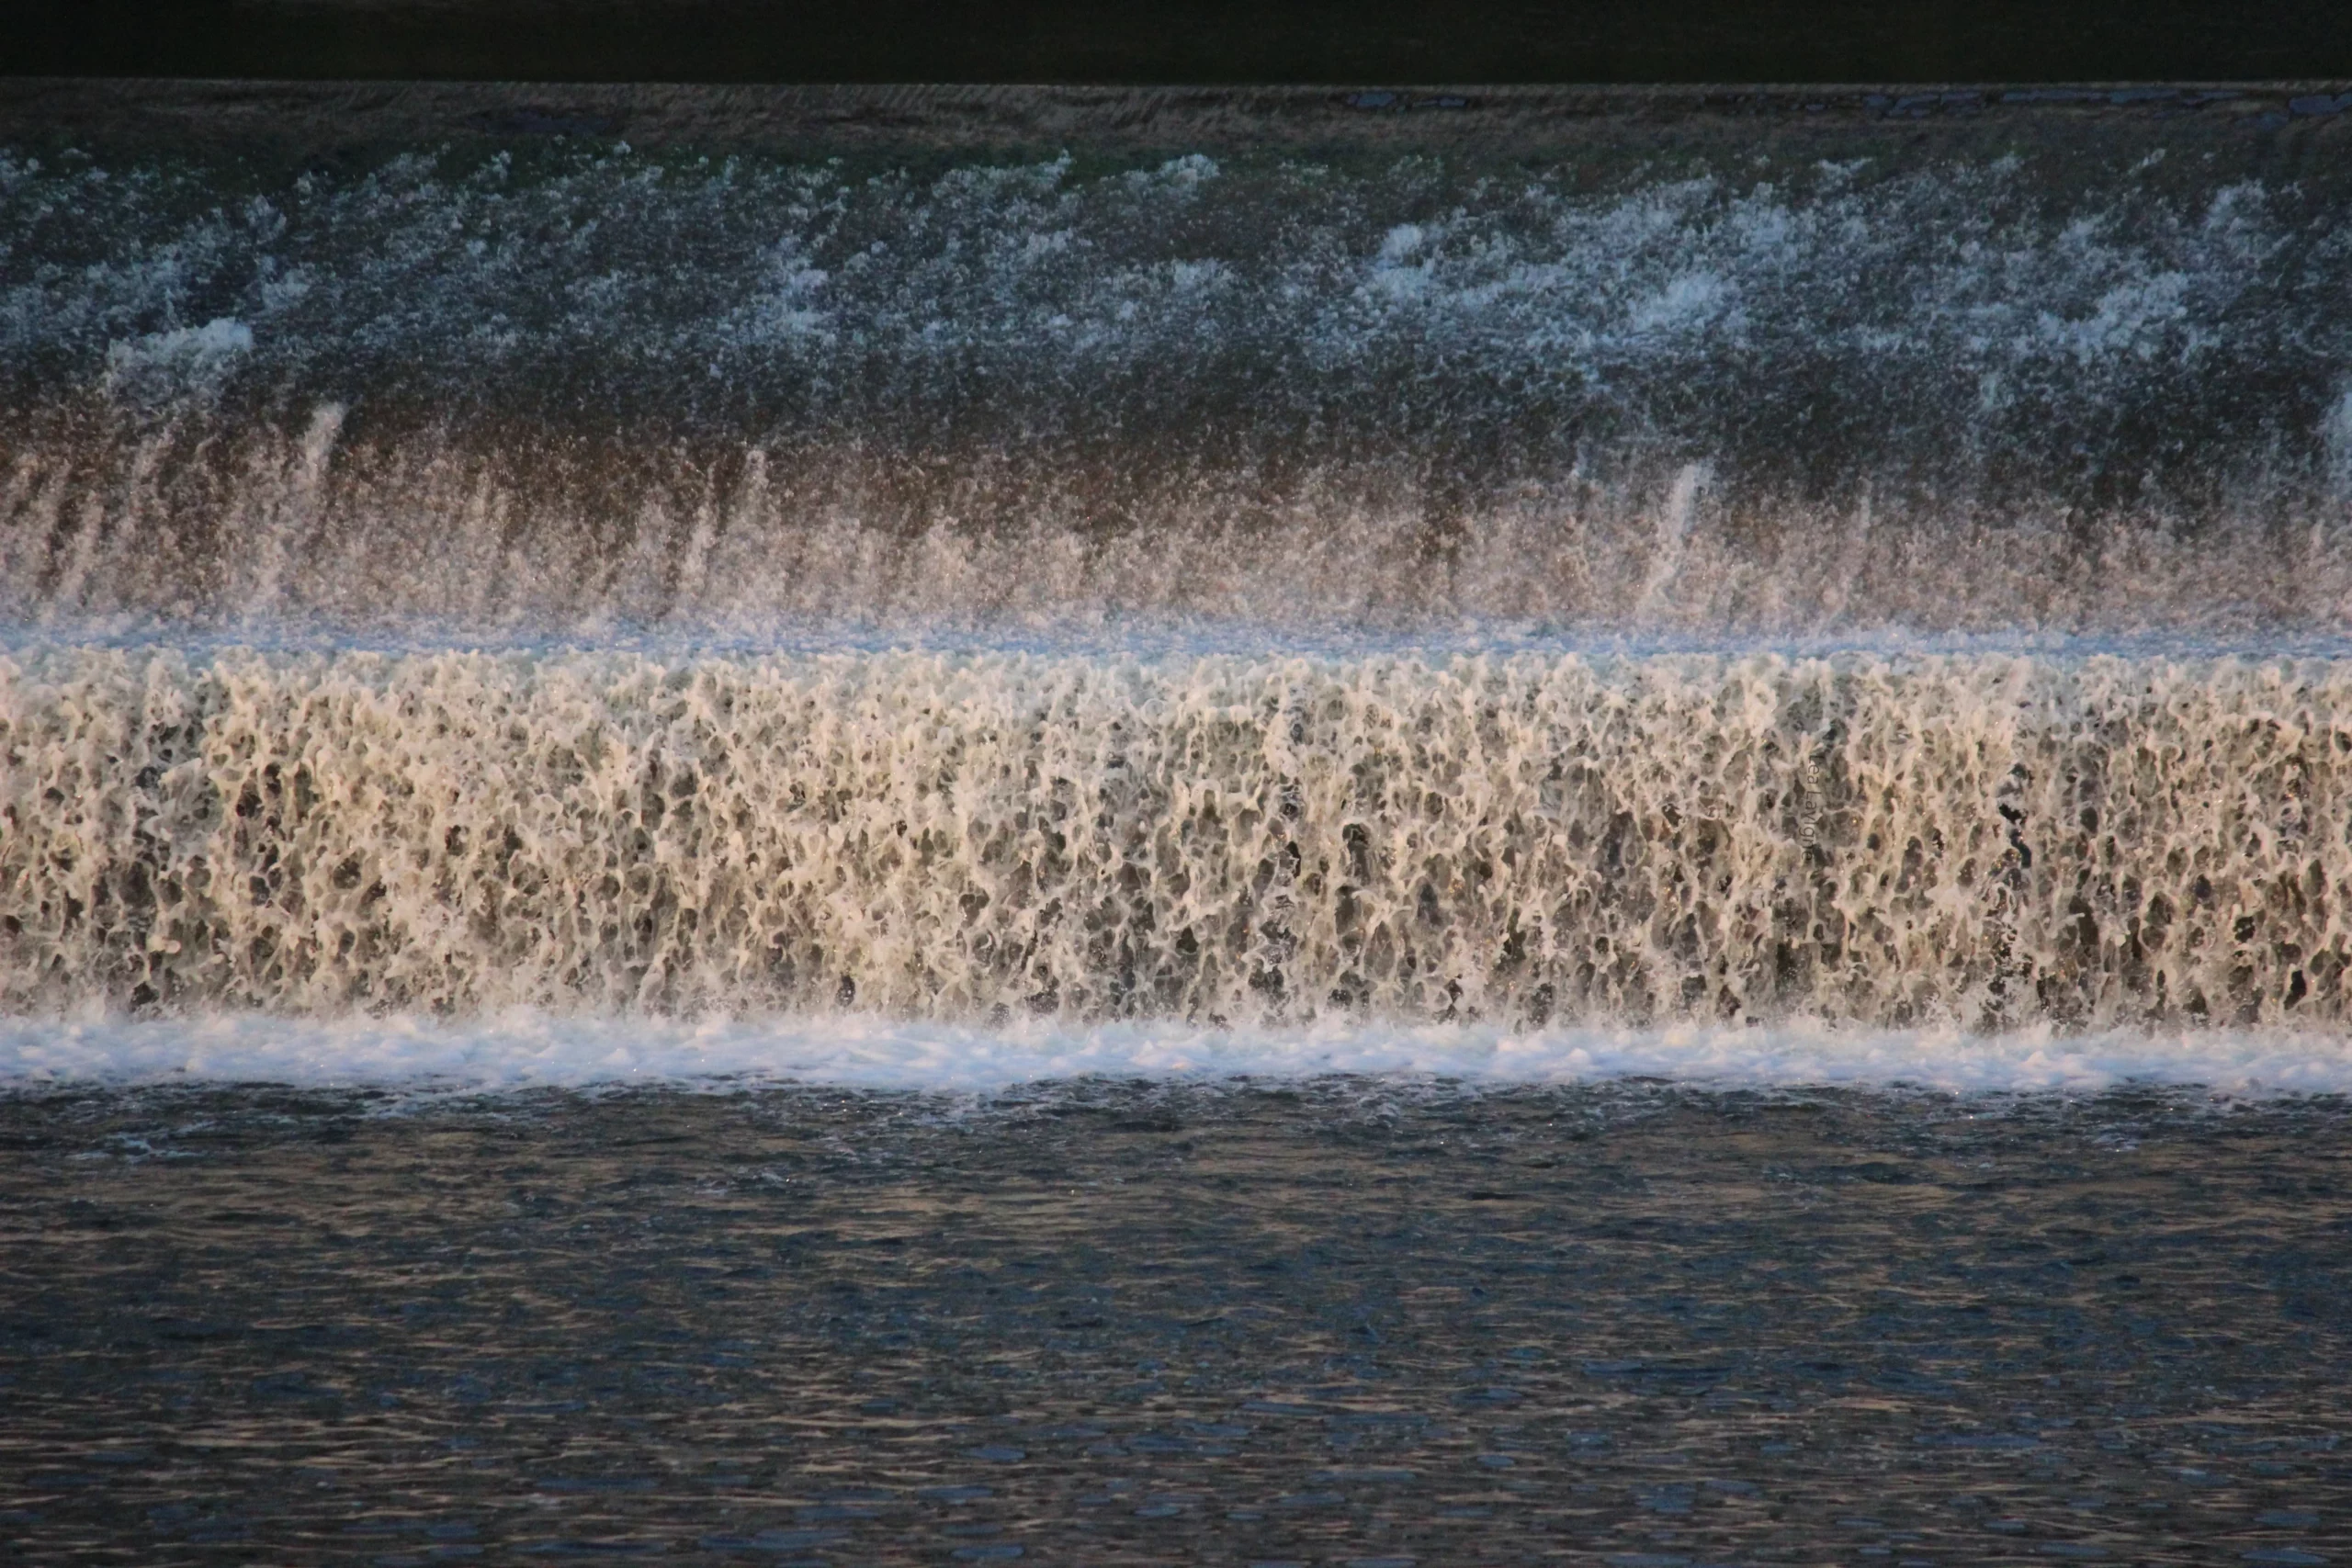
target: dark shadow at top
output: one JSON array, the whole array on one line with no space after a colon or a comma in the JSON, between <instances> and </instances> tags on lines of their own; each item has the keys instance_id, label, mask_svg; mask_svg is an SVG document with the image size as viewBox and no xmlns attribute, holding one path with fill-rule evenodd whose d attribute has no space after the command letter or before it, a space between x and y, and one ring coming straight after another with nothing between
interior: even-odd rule
<instances>
[{"instance_id":1,"label":"dark shadow at top","mask_svg":"<svg viewBox=\"0 0 2352 1568\"><path fill-rule=\"evenodd\" d=\"M1249 0L867 0L855 6L788 0L6 0L0 70L11 74L338 79L744 82L1450 83L1963 82L2310 80L2352 74L2352 30L2335 0L2287 0L2248 7L2190 0L1663 0L1456 1L1300 0L1272 6Z\"/></svg>"}]
</instances>

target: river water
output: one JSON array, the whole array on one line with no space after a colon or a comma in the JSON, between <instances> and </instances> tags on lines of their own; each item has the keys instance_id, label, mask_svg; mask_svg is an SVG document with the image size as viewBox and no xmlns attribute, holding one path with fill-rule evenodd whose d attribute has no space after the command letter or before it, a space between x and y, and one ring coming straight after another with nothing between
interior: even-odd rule
<instances>
[{"instance_id":1,"label":"river water","mask_svg":"<svg viewBox=\"0 0 2352 1568\"><path fill-rule=\"evenodd\" d=\"M2191 1091L2018 1097L1615 1086L1506 1090L1329 1079L1283 1084L1077 1083L974 1097L809 1089L434 1097L212 1088L59 1091L4 1107L8 1519L42 1562L517 1562L647 1555L707 1562L2327 1562L2352 1516L2337 1374L2347 1350L2346 1115L2340 1100L2222 1105Z\"/></svg>"},{"instance_id":2,"label":"river water","mask_svg":"<svg viewBox=\"0 0 2352 1568\"><path fill-rule=\"evenodd\" d=\"M1559 1551L1638 1562L2042 1555L2315 1562L2346 1529L2333 1451L2352 952L2352 98L2315 90L1434 92L17 85L0 102L0 1105L8 1131L6 1517L42 1559L311 1561L631 1551L840 1560L1451 1560Z\"/></svg>"}]
</instances>

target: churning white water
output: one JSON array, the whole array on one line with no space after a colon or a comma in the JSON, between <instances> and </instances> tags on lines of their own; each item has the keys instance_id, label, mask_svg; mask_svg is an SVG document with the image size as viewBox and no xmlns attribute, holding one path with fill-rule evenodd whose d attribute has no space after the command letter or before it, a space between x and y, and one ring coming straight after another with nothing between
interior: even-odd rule
<instances>
[{"instance_id":1,"label":"churning white water","mask_svg":"<svg viewBox=\"0 0 2352 1568\"><path fill-rule=\"evenodd\" d=\"M2126 1085L2195 1086L2239 1099L2352 1092L2352 1052L2330 1031L2131 1030L2061 1034L2046 1026L1987 1034L1943 1030L1873 1031L1808 1026L1507 1030L1475 1024L1227 1030L1162 1020L1078 1027L1028 1021L989 1027L915 1022L867 1013L748 1020L611 1019L516 1010L463 1021L401 1015L299 1020L252 1013L210 1013L164 1021L17 1019L0 1026L0 1076L12 1084L264 1082L321 1088L377 1084L419 1095L680 1083L730 1089L794 1081L873 1089L990 1093L1025 1084L1087 1077L1261 1081L1347 1074L1488 1086L1563 1084L1639 1077L1719 1087L1910 1086L1953 1093L2092 1093Z\"/></svg>"},{"instance_id":2,"label":"churning white water","mask_svg":"<svg viewBox=\"0 0 2352 1568\"><path fill-rule=\"evenodd\" d=\"M561 1082L713 1073L973 1087L1062 1073L1394 1070L1523 1079L1617 1073L2010 1087L2156 1079L2352 1088L2352 191L2252 143L2184 130L2207 153L1789 156L1723 141L1652 160L1182 156L874 165L633 152L402 152L360 171L287 176L0 149L0 1075Z\"/></svg>"},{"instance_id":3,"label":"churning white water","mask_svg":"<svg viewBox=\"0 0 2352 1568\"><path fill-rule=\"evenodd\" d=\"M424 619L475 636L656 626L763 640L782 622L842 628L1086 631L1116 621L1427 632L1470 619L1776 637L1893 630L2344 632L2352 602L2345 400L2352 395L2352 192L2331 167L2249 137L2174 126L2190 145L2157 159L2149 130L1941 158L1742 139L1609 152L1569 141L1544 160L1182 153L1098 170L1068 156L915 168L630 151L402 152L347 175L311 170L255 189L250 171L0 154L0 614L40 624L358 627L380 637Z\"/></svg>"},{"instance_id":4,"label":"churning white water","mask_svg":"<svg viewBox=\"0 0 2352 1568\"><path fill-rule=\"evenodd\" d=\"M18 1013L157 1007L334 1017L356 1012L749 1015L854 1010L951 1025L1155 1018L1264 1030L1459 1021L1504 1029L1843 1021L1866 1028L2343 1026L2352 890L2352 661L2006 654L1238 656L879 652L675 657L618 652L277 653L36 648L0 663L6 1003Z\"/></svg>"}]
</instances>

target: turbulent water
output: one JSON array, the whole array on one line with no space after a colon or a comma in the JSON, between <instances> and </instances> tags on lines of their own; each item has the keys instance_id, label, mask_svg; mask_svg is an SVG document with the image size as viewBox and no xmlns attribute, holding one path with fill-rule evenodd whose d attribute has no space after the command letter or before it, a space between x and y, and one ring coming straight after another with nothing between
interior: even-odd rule
<instances>
[{"instance_id":1,"label":"turbulent water","mask_svg":"<svg viewBox=\"0 0 2352 1568\"><path fill-rule=\"evenodd\" d=\"M1149 1069L1340 1061L1560 1076L1621 1066L1786 1077L1791 1060L1942 1081L1987 1051L2021 1082L2089 1039L2101 1073L2351 1084L2352 926L2352 175L2335 116L2220 99L2089 110L1971 103L1963 128L1890 107L1552 132L1541 145L1447 134L996 149L940 132L812 148L490 133L286 159L20 135L0 158L0 974L7 1073L155 1073L158 1017L265 1077L401 1072L381 1029L458 1032L425 1066L500 1079L552 1051L569 1080L617 1020L673 1043L612 1071L698 1070L713 1026L727 1070L864 1071L807 1040L900 1038L904 1082L991 1077L1003 1056Z\"/></svg>"}]
</instances>

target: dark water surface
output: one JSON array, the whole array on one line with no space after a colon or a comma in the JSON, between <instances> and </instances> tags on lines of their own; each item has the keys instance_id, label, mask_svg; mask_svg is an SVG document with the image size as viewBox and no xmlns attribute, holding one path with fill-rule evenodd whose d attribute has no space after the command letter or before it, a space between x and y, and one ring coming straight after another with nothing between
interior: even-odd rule
<instances>
[{"instance_id":1,"label":"dark water surface","mask_svg":"<svg viewBox=\"0 0 2352 1568\"><path fill-rule=\"evenodd\" d=\"M2278 0L2231 8L2188 0L1655 0L1638 6L1597 0L1455 0L1441 9L1412 0L1296 0L1274 6L1223 0L1028 0L1016 6L955 0L870 0L863 6L782 5L770 0L11 0L13 71L44 74L707 81L1206 82L1321 81L1903 81L2306 77L2352 70L2341 14L2322 0Z\"/></svg>"},{"instance_id":2,"label":"dark water surface","mask_svg":"<svg viewBox=\"0 0 2352 1568\"><path fill-rule=\"evenodd\" d=\"M0 1529L13 1562L414 1562L651 1556L702 1562L2352 1562L2352 1466L2340 1376L2352 1334L2346 1104L2120 1093L2085 1100L1708 1092L1635 1086L1482 1094L1329 1081L1291 1089L1057 1086L987 1101L799 1090L416 1100L242 1089L28 1093L0 1103Z\"/></svg>"}]
</instances>

